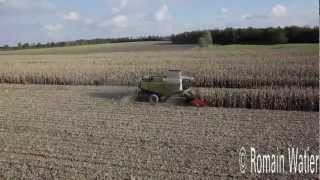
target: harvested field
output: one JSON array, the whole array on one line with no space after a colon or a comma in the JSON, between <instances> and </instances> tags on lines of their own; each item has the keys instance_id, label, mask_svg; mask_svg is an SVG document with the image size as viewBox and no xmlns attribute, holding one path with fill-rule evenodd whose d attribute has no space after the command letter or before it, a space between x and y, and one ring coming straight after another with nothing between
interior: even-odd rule
<instances>
[{"instance_id":1,"label":"harvested field","mask_svg":"<svg viewBox=\"0 0 320 180\"><path fill-rule=\"evenodd\" d=\"M58 47L54 48L32 49L23 50L5 51L0 51L0 55L74 55L76 54L81 55L101 53L127 52L134 52L157 51L169 51L188 50L195 47L195 45L171 45L171 42L167 41L147 41L145 42L138 42L116 43L111 43L91 45L83 45L64 47L62 48Z\"/></svg>"},{"instance_id":2,"label":"harvested field","mask_svg":"<svg viewBox=\"0 0 320 180\"><path fill-rule=\"evenodd\" d=\"M166 104L151 106L147 103L137 103L130 100L122 101L127 98L120 93L127 91L135 91L130 88L126 89L114 87L19 85L8 85L2 84L0 88L0 176L3 180L7 178L54 179L85 179L104 178L131 179L135 178L164 179L170 178L177 179L187 178L192 179L265 178L271 178L264 175L256 176L248 174L241 174L239 170L239 151L242 146L248 148L252 146L262 152L286 152L290 144L301 148L310 147L312 153L317 153L319 149L319 131L318 112L279 111L214 108L201 108L177 106ZM275 174L272 178L294 178L298 179L303 177L293 174ZM109 98L111 93L118 93L118 99ZM302 178L317 178L317 175L308 175Z\"/></svg>"},{"instance_id":3,"label":"harvested field","mask_svg":"<svg viewBox=\"0 0 320 180\"><path fill-rule=\"evenodd\" d=\"M79 52L86 47L78 47L55 49L44 49L20 51L11 51L9 55L4 52L0 53L0 83L39 84L80 85L135 85L141 76L149 74L164 74L169 69L181 69L187 74L193 76L196 80L195 86L202 87L237 88L258 88L266 86L297 87L301 88L308 87L318 88L319 84L318 55L318 46L311 44L260 46L247 46L243 45L217 46L208 49L190 48L181 48L175 45L159 45L155 42L151 43L135 43L134 46L123 44L99 46L96 46L96 51L93 50L95 46L87 47L91 51L86 54L78 54L73 48L80 48ZM148 46L145 50L136 52L135 48L142 48ZM64 51L59 54L55 54L55 50ZM124 47L122 52L116 50L120 47ZM163 51L163 48L172 49L169 51ZM133 50L128 50L131 46ZM105 53L101 50L105 48ZM114 52L111 51L113 46Z\"/></svg>"}]
</instances>

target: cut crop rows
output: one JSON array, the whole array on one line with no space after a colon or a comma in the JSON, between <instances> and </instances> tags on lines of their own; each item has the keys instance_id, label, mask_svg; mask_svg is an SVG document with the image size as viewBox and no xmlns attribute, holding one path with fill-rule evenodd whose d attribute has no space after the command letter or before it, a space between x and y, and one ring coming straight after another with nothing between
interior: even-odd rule
<instances>
[{"instance_id":1,"label":"cut crop rows","mask_svg":"<svg viewBox=\"0 0 320 180\"><path fill-rule=\"evenodd\" d=\"M0 85L0 144L0 177L4 179L75 179L116 178L126 179L141 177L155 179L182 179L186 178L197 179L231 178L251 177L239 173L238 154L239 147L253 145L259 150L267 150L274 153L277 149L286 150L288 144L298 145L302 147L310 147L311 153L318 152L319 142L317 138L319 134L318 113L314 112L294 112L278 111L216 108L208 107L201 108L160 104L156 106L151 106L147 103L139 103L133 102L123 103L108 98L92 96L92 94L118 90L110 87L64 86L18 85Z\"/></svg>"}]
</instances>

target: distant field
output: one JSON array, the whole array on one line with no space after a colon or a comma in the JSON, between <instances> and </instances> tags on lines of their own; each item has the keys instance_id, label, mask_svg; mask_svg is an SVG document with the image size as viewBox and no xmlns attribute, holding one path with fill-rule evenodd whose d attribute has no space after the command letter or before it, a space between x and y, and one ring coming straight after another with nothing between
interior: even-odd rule
<instances>
[{"instance_id":1,"label":"distant field","mask_svg":"<svg viewBox=\"0 0 320 180\"><path fill-rule=\"evenodd\" d=\"M319 83L318 58L318 46L313 44L282 45L268 46L237 45L223 46L216 46L206 49L202 49L190 46L164 44L160 42L141 42L137 43L110 44L91 46L80 46L61 48L15 51L1 52L0 59L0 83L46 84L93 85L135 85L139 78L143 75L152 73L161 74L165 73L169 69L180 69L196 78L196 85L200 87L252 88L267 86L287 86L310 87L318 87ZM3 55L8 52L10 55Z\"/></svg>"},{"instance_id":2,"label":"distant field","mask_svg":"<svg viewBox=\"0 0 320 180\"><path fill-rule=\"evenodd\" d=\"M182 69L185 74L195 77L195 86L210 88L233 88L234 90L224 92L220 97L221 103L211 102L215 106L240 107L294 110L318 110L319 71L318 66L318 44L297 44L264 46L242 45L214 46L202 49L196 46L182 45L172 45L167 42L137 42L135 43L128 43L110 44L29 50L0 52L0 83L35 84L74 85L116 85L135 86L142 76L150 74L165 74L168 69ZM236 96L238 100L252 101L252 103L240 103L228 101L228 96ZM210 100L221 90L216 89L206 97ZM283 94L284 91L286 96L278 96L277 94ZM261 90L246 90L244 89L263 89ZM262 101L270 105L261 104ZM258 99L260 103L254 103ZM298 99L304 99L303 103ZM281 106L277 101L281 101ZM275 91L271 89L280 89Z\"/></svg>"},{"instance_id":3,"label":"distant field","mask_svg":"<svg viewBox=\"0 0 320 180\"><path fill-rule=\"evenodd\" d=\"M148 42L140 42L118 43L103 44L93 45L84 45L64 47L49 48L33 49L20 50L10 51L0 51L0 55L62 55L83 54L101 53L124 52L129 52L152 51L167 51L182 50L186 50L196 46L192 45L171 45L170 42L162 41L150 41Z\"/></svg>"},{"instance_id":4,"label":"distant field","mask_svg":"<svg viewBox=\"0 0 320 180\"><path fill-rule=\"evenodd\" d=\"M129 52L152 51L175 51L184 50L199 49L198 45L182 45L172 44L168 41L150 41L148 42L140 42L118 43L103 44L91 45L84 45L64 47L48 48L32 49L20 50L0 51L0 55L63 55L86 54L102 53L123 52ZM237 53L244 53L253 51L266 50L276 50L285 49L292 52L296 50L306 52L313 52L317 46L316 44L285 44L283 45L223 45L218 45L210 47L215 50L213 51L220 53L224 53L229 50L231 54Z\"/></svg>"}]
</instances>

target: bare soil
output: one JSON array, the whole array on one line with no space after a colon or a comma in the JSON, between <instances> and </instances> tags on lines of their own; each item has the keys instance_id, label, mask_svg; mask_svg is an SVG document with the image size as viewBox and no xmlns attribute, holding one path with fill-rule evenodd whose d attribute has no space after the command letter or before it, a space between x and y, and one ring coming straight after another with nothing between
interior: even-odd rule
<instances>
[{"instance_id":1,"label":"bare soil","mask_svg":"<svg viewBox=\"0 0 320 180\"><path fill-rule=\"evenodd\" d=\"M293 146L303 148L310 147L313 154L319 152L319 127L318 112L279 111L218 108L206 107L202 108L179 106L169 103L165 103L154 106L141 102L132 101L129 94L134 93L135 89L124 87L56 86L32 85L9 85L1 84L0 89L0 179L12 178L49 179L83 179L106 178L129 179L139 178L156 179L195 179L199 178L217 179L248 178L257 177L249 173L241 174L239 168L239 151L242 146L248 149L253 146L262 153L282 152L286 153L288 147ZM261 175L258 178L275 178L284 179L301 177L289 174L283 175L270 176ZM314 179L318 176L307 176Z\"/></svg>"}]
</instances>

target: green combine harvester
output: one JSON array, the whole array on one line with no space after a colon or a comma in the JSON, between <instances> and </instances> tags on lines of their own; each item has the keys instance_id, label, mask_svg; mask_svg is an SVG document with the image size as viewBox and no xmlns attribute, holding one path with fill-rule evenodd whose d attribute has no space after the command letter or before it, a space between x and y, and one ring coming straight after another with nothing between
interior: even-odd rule
<instances>
[{"instance_id":1,"label":"green combine harvester","mask_svg":"<svg viewBox=\"0 0 320 180\"><path fill-rule=\"evenodd\" d=\"M192 105L197 106L203 106L207 105L207 101L203 100L196 96L195 92L191 89L194 79L193 77L183 76L181 70L169 70L166 76L144 76L140 81L138 87L138 99L143 100L148 100L152 104L156 104L160 101L166 101L170 97L176 95L181 96L185 98L187 102L191 102Z\"/></svg>"}]
</instances>

